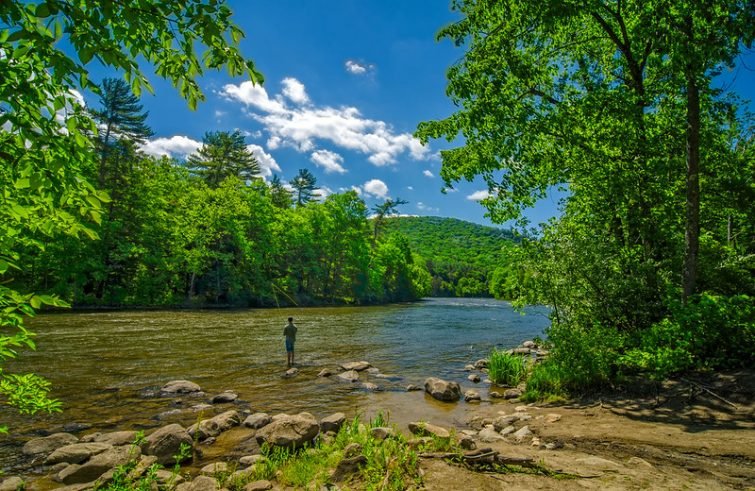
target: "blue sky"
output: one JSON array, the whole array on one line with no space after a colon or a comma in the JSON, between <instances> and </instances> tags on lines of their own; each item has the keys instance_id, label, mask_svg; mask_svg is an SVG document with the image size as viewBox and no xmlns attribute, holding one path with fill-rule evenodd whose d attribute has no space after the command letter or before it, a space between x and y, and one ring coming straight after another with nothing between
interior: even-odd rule
<instances>
[{"instance_id":1,"label":"blue sky","mask_svg":"<svg viewBox=\"0 0 755 491\"><path fill-rule=\"evenodd\" d=\"M274 2L229 0L235 19L248 36L242 43L242 53L253 59L267 80L262 88L221 73L210 73L200 81L208 99L192 112L169 84L154 77L155 96L143 95L142 102L150 114L148 122L157 134L146 150L156 154L169 154L180 157L196 149L206 131L239 129L247 135L246 140L269 176L272 171L288 181L302 168L311 170L327 193L356 188L370 207L388 197L409 200L399 211L406 214L449 216L484 224L491 224L475 197L483 196L484 183L459 183L454 191L443 194L438 151L449 144L437 141L424 148L411 136L420 121L447 117L455 109L445 94L445 70L464 54L447 41L435 42L438 29L458 18L449 8L449 0L331 0L324 2L281 0ZM726 76L733 80L733 89L744 95L754 90L755 78L753 70L742 69ZM556 212L556 196L547 198L527 214L535 225ZM748 66L755 69L755 56L748 54Z\"/></svg>"}]
</instances>

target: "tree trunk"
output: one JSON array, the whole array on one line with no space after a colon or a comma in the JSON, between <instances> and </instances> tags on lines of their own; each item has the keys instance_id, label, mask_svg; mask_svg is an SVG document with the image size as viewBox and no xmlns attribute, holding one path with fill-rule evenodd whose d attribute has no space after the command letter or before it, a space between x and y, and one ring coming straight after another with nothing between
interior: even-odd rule
<instances>
[{"instance_id":1,"label":"tree trunk","mask_svg":"<svg viewBox=\"0 0 755 491\"><path fill-rule=\"evenodd\" d=\"M687 150L686 203L686 223L684 260L682 286L683 290L683 300L686 304L687 298L695 292L696 284L699 244L700 216L700 193L699 178L700 156L700 106L699 89L691 61L686 70L687 98ZM691 27L689 34L691 42Z\"/></svg>"}]
</instances>

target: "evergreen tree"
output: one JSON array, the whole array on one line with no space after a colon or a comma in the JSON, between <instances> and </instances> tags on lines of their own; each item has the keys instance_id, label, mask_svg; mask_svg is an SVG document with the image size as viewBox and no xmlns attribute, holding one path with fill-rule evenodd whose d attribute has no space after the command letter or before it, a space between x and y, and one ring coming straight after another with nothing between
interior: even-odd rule
<instances>
[{"instance_id":1,"label":"evergreen tree","mask_svg":"<svg viewBox=\"0 0 755 491\"><path fill-rule=\"evenodd\" d=\"M313 196L313 191L317 189L316 183L317 181L313 174L308 169L300 169L296 177L290 181L291 186L296 190L296 202L297 206L301 206L312 200Z\"/></svg>"},{"instance_id":2,"label":"evergreen tree","mask_svg":"<svg viewBox=\"0 0 755 491\"><path fill-rule=\"evenodd\" d=\"M275 206L282 209L288 209L291 205L292 193L284 186L278 175L273 175L269 184L270 196L272 201Z\"/></svg>"},{"instance_id":3,"label":"evergreen tree","mask_svg":"<svg viewBox=\"0 0 755 491\"><path fill-rule=\"evenodd\" d=\"M260 173L259 163L246 146L243 135L237 130L232 133L226 131L206 132L203 141L203 146L194 154L190 156L187 163L190 170L194 173L203 178L210 187L217 188L224 179L233 176L245 181L257 177Z\"/></svg>"}]
</instances>

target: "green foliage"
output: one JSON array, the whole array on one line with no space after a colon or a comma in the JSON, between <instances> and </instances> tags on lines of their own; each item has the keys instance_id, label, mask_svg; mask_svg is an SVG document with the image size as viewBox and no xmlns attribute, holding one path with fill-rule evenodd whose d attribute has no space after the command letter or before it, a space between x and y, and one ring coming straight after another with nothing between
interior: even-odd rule
<instances>
[{"instance_id":1,"label":"green foliage","mask_svg":"<svg viewBox=\"0 0 755 491\"><path fill-rule=\"evenodd\" d=\"M488 227L452 218L430 217L387 217L384 227L389 233L400 233L406 237L413 251L422 258L431 276L431 296L481 297L492 295L501 298L513 299L517 297L519 292L510 279L519 272L522 262L519 258L519 248L514 241L514 235L511 231ZM511 281L512 287L506 287L501 284Z\"/></svg>"},{"instance_id":2,"label":"green foliage","mask_svg":"<svg viewBox=\"0 0 755 491\"><path fill-rule=\"evenodd\" d=\"M243 181L258 177L260 170L259 163L247 147L243 136L238 129L232 133L227 131L207 132L203 138L203 145L197 152L190 155L186 164L191 171L203 179L211 188L217 188L225 179L230 177L237 178Z\"/></svg>"},{"instance_id":3,"label":"green foliage","mask_svg":"<svg viewBox=\"0 0 755 491\"><path fill-rule=\"evenodd\" d=\"M521 356L509 354L504 351L493 350L489 358L488 375L492 382L500 385L515 386L524 379L527 373L527 363L525 358Z\"/></svg>"}]
</instances>

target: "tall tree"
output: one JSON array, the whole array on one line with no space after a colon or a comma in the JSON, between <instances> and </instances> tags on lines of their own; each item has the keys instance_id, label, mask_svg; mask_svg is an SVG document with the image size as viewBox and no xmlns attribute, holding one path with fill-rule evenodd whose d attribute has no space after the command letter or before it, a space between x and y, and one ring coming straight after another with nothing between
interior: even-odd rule
<instances>
[{"instance_id":1,"label":"tall tree","mask_svg":"<svg viewBox=\"0 0 755 491\"><path fill-rule=\"evenodd\" d=\"M0 325L8 334L0 337L0 361L22 346L33 346L31 335L23 326L23 318L44 303L63 304L54 298L20 292L6 286L23 259L19 253L27 247L43 247L42 237L63 233L97 237L84 220L100 221L102 202L107 200L107 194L97 191L85 178L86 169L96 168L97 156L87 136L96 133L96 126L74 97L76 89L98 89L89 78L88 64L95 57L100 64L122 71L137 96L143 88L152 90L142 70L143 62L156 66L157 74L173 83L193 109L204 97L196 79L208 69L228 68L232 76L247 75L256 83L263 80L253 63L242 56L238 48L243 33L231 20L231 10L222 2L207 3L197 0L118 2L89 2L8 0L0 3L0 69L3 81L0 85L0 262ZM0 376L0 392L7 402L28 412L58 407L45 397L47 386L37 378L16 376L3 370Z\"/></svg>"},{"instance_id":2,"label":"tall tree","mask_svg":"<svg viewBox=\"0 0 755 491\"><path fill-rule=\"evenodd\" d=\"M379 233L384 225L385 216L395 215L398 211L398 206L400 206L408 203L409 202L399 198L395 199L388 198L383 203L375 205L372 210L374 212L373 227L373 244L377 241Z\"/></svg>"},{"instance_id":3,"label":"tall tree","mask_svg":"<svg viewBox=\"0 0 755 491\"><path fill-rule=\"evenodd\" d=\"M307 169L300 169L298 173L290 182L291 186L294 188L296 195L296 202L297 206L301 206L312 200L314 192L317 188L317 181L314 175Z\"/></svg>"},{"instance_id":4,"label":"tall tree","mask_svg":"<svg viewBox=\"0 0 755 491\"><path fill-rule=\"evenodd\" d=\"M232 133L227 131L207 132L203 139L203 146L195 153L190 156L187 162L189 169L204 179L209 186L216 188L228 177L235 177L245 181L260 176L260 165L252 153L245 144L244 137L238 129Z\"/></svg>"},{"instance_id":5,"label":"tall tree","mask_svg":"<svg viewBox=\"0 0 755 491\"><path fill-rule=\"evenodd\" d=\"M271 199L274 205L279 208L284 209L291 208L292 193L283 184L280 178L277 174L274 174L271 179L269 184L269 188Z\"/></svg>"}]
</instances>

